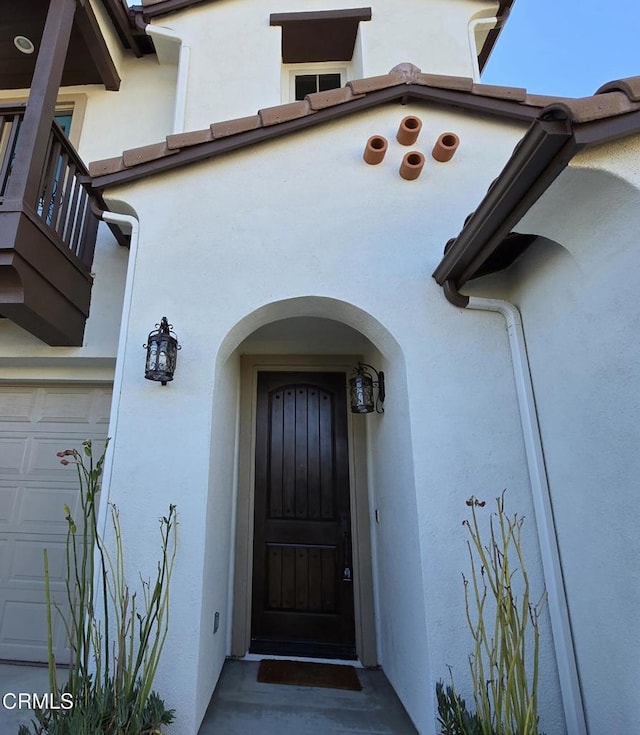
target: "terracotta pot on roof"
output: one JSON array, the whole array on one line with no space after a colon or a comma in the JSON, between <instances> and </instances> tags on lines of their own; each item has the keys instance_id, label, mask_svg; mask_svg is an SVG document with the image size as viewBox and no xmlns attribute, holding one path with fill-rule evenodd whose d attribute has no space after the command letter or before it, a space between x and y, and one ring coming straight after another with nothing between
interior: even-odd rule
<instances>
[{"instance_id":1,"label":"terracotta pot on roof","mask_svg":"<svg viewBox=\"0 0 640 735\"><path fill-rule=\"evenodd\" d=\"M420 151L409 151L403 158L399 172L401 177L406 180L414 180L419 177L425 162L425 157Z\"/></svg>"},{"instance_id":2,"label":"terracotta pot on roof","mask_svg":"<svg viewBox=\"0 0 640 735\"><path fill-rule=\"evenodd\" d=\"M422 121L417 116L406 116L401 120L397 133L396 138L399 143L406 146L413 145L416 141L420 133L422 126Z\"/></svg>"},{"instance_id":3,"label":"terracotta pot on roof","mask_svg":"<svg viewBox=\"0 0 640 735\"><path fill-rule=\"evenodd\" d=\"M383 160L387 150L388 144L387 139L379 135L373 135L368 140L363 155L365 162L371 165L379 164Z\"/></svg>"},{"instance_id":4,"label":"terracotta pot on roof","mask_svg":"<svg viewBox=\"0 0 640 735\"><path fill-rule=\"evenodd\" d=\"M432 151L432 155L434 159L440 162L448 162L454 155L459 145L460 141L459 137L455 133L447 132L440 135Z\"/></svg>"}]
</instances>

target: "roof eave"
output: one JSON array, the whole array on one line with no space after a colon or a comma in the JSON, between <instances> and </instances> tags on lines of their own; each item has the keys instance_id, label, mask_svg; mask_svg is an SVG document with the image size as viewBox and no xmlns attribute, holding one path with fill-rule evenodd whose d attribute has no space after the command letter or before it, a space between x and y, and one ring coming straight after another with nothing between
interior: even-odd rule
<instances>
[{"instance_id":1,"label":"roof eave","mask_svg":"<svg viewBox=\"0 0 640 735\"><path fill-rule=\"evenodd\" d=\"M536 120L518 145L500 175L493 183L484 198L467 220L461 232L449 246L433 274L434 279L441 285L450 280L459 289L475 275L487 258L494 252L511 230L566 166L578 149L570 127L566 121L558 120L548 121Z\"/></svg>"},{"instance_id":2,"label":"roof eave","mask_svg":"<svg viewBox=\"0 0 640 735\"><path fill-rule=\"evenodd\" d=\"M478 54L478 60L479 72L483 71L497 41L502 29L506 23L511 10L516 0L500 0L499 8L496 14L498 22L494 28L490 30L484 43Z\"/></svg>"},{"instance_id":3,"label":"roof eave","mask_svg":"<svg viewBox=\"0 0 640 735\"><path fill-rule=\"evenodd\" d=\"M129 8L131 12L142 17L146 23L153 18L162 16L207 2L211 2L216 0L158 0L160 1L152 5L136 5Z\"/></svg>"},{"instance_id":4,"label":"roof eave","mask_svg":"<svg viewBox=\"0 0 640 735\"><path fill-rule=\"evenodd\" d=\"M120 0L103 0L104 7L112 22L121 44L125 49L131 49L138 58L148 51L148 45L138 32L134 31L133 15L127 11Z\"/></svg>"},{"instance_id":5,"label":"roof eave","mask_svg":"<svg viewBox=\"0 0 640 735\"><path fill-rule=\"evenodd\" d=\"M507 236L580 150L589 145L603 144L631 135L640 133L640 109L624 114L581 122L574 122L570 118L543 112L527 132L475 211L468 217L459 235L448 242L443 257L431 276L442 286L449 281L458 289L470 280L479 275L485 262L501 245Z\"/></svg>"},{"instance_id":6,"label":"roof eave","mask_svg":"<svg viewBox=\"0 0 640 735\"><path fill-rule=\"evenodd\" d=\"M411 101L429 102L463 109L481 114L523 122L531 122L539 112L539 108L526 105L518 101L479 96L455 90L411 84L400 84L368 93L343 104L315 111L311 114L288 121L251 130L179 150L171 155L139 164L127 169L94 177L91 182L94 189L100 190L131 182L193 163L216 157L244 147L278 137L319 124L337 119L387 103L397 102L405 104Z\"/></svg>"}]
</instances>

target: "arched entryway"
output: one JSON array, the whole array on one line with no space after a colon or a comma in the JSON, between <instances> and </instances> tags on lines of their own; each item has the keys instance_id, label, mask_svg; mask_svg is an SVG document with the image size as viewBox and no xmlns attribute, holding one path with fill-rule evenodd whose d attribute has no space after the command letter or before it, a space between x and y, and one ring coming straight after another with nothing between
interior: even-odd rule
<instances>
[{"instance_id":1,"label":"arched entryway","mask_svg":"<svg viewBox=\"0 0 640 735\"><path fill-rule=\"evenodd\" d=\"M270 304L240 323L226 341L228 351L224 366L229 374L240 373L240 398L232 619L230 654L240 657L249 652L359 659L365 665L379 664L376 623L375 564L370 527L375 516L375 484L370 481L369 441L378 434L372 424L381 421L380 416L352 416L346 409L347 380L359 359L391 372L395 390L404 386L404 364L396 342L378 321L351 305L329 299L309 297ZM314 540L311 531L322 522L309 516L326 514L329 525ZM314 495L315 476L332 476L332 488L318 486L319 497ZM320 403L330 406L323 439ZM336 502L329 511L323 505L322 492ZM282 532L280 539L267 534L265 524ZM320 443L329 441L332 450L321 457ZM304 485L302 501L295 499L296 483ZM312 429L295 432L296 419ZM274 500L269 496L269 483L278 485ZM280 506L291 491L289 510ZM278 409L278 399L289 405ZM296 451L305 461L296 462ZM300 634L282 635L300 629ZM280 446L269 455L273 444Z\"/></svg>"}]
</instances>

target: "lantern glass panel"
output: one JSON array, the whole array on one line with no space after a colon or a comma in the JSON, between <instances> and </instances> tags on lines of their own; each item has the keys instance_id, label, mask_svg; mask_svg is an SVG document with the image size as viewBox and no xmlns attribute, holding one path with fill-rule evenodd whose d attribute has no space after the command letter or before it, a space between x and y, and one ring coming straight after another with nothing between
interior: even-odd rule
<instances>
[{"instance_id":1,"label":"lantern glass panel","mask_svg":"<svg viewBox=\"0 0 640 735\"><path fill-rule=\"evenodd\" d=\"M350 379L351 410L355 413L372 413L375 409L374 398L373 381L371 377L366 374L360 373Z\"/></svg>"}]
</instances>

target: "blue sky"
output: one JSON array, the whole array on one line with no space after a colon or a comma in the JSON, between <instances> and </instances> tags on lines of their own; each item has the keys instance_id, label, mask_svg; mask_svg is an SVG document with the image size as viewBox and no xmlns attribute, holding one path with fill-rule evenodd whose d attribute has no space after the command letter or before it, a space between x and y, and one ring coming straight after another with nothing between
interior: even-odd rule
<instances>
[{"instance_id":1,"label":"blue sky","mask_svg":"<svg viewBox=\"0 0 640 735\"><path fill-rule=\"evenodd\" d=\"M501 34L482 76L484 83L524 87L532 93L579 97L593 94L604 82L627 76L640 75L640 0L522 0L516 0L510 16Z\"/></svg>"}]
</instances>

